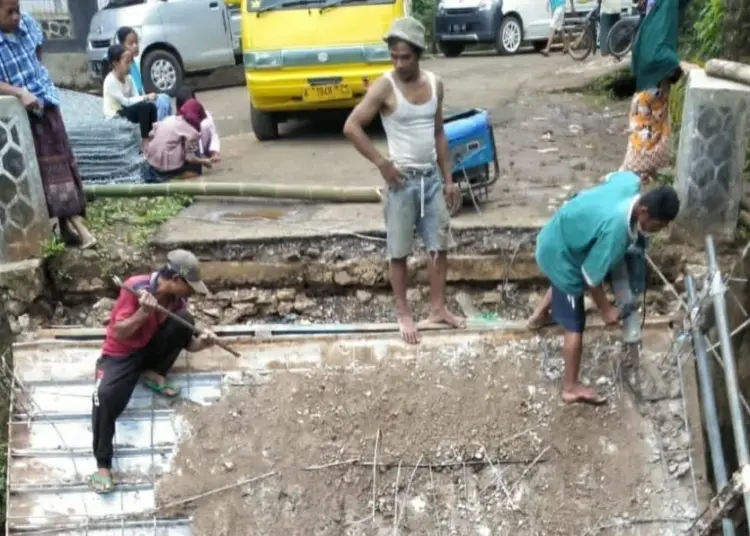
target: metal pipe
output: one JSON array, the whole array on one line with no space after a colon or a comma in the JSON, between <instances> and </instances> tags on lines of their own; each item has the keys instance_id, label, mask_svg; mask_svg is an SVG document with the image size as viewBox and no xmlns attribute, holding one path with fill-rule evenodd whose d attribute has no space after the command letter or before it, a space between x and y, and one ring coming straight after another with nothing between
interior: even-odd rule
<instances>
[{"instance_id":1,"label":"metal pipe","mask_svg":"<svg viewBox=\"0 0 750 536\"><path fill-rule=\"evenodd\" d=\"M710 370L705 341L698 322L698 317L700 310L700 305L697 298L694 279L690 273L685 276L685 282L690 312L690 324L693 346L695 351L698 370L698 375L703 412L708 438L710 456L717 489L721 491L728 482L727 471L722 446L716 406L714 388ZM734 524L731 519L724 519L722 523L724 536L735 536Z\"/></svg>"},{"instance_id":2,"label":"metal pipe","mask_svg":"<svg viewBox=\"0 0 750 536\"><path fill-rule=\"evenodd\" d=\"M706 235L706 249L710 281L710 293L713 300L717 331L719 336L723 357L728 399L739 466L740 471L747 471L750 466L750 453L748 447L748 436L740 402L740 394L736 365L728 323L725 295L725 288L718 265L712 235ZM745 490L743 495L747 520L750 527L750 490Z\"/></svg>"}]
</instances>

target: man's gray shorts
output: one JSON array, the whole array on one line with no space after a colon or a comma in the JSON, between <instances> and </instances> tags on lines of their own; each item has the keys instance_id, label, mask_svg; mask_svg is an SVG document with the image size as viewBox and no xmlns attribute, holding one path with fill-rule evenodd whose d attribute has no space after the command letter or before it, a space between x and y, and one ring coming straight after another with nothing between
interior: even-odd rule
<instances>
[{"instance_id":1,"label":"man's gray shorts","mask_svg":"<svg viewBox=\"0 0 750 536\"><path fill-rule=\"evenodd\" d=\"M446 251L454 245L450 229L450 215L445 201L442 177L436 167L428 171L414 170L401 170L405 177L405 186L397 191L389 187L384 205L384 215L387 234L387 259L401 259L407 257L412 253L416 230L421 237L428 252Z\"/></svg>"}]
</instances>

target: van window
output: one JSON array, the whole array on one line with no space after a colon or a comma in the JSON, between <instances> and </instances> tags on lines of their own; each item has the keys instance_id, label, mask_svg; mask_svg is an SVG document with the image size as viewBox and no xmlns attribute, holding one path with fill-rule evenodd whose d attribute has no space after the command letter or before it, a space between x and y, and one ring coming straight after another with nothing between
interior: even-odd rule
<instances>
[{"instance_id":1,"label":"van window","mask_svg":"<svg viewBox=\"0 0 750 536\"><path fill-rule=\"evenodd\" d=\"M103 9L108 9L124 7L136 5L145 3L145 0L109 0Z\"/></svg>"},{"instance_id":2,"label":"van window","mask_svg":"<svg viewBox=\"0 0 750 536\"><path fill-rule=\"evenodd\" d=\"M300 9L308 9L312 7L319 8L326 5L335 6L367 5L386 4L393 4L396 0L247 0L247 9L249 12L273 10Z\"/></svg>"}]
</instances>

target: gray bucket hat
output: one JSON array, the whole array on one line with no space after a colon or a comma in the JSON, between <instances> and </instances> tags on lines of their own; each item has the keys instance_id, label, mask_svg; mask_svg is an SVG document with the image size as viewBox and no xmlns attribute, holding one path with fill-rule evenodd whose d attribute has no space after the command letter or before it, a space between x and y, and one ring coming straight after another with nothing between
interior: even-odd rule
<instances>
[{"instance_id":1,"label":"gray bucket hat","mask_svg":"<svg viewBox=\"0 0 750 536\"><path fill-rule=\"evenodd\" d=\"M391 26L384 38L385 42L390 38L397 38L406 42L425 51L425 29L422 23L416 19L408 16L396 19L392 22Z\"/></svg>"},{"instance_id":2,"label":"gray bucket hat","mask_svg":"<svg viewBox=\"0 0 750 536\"><path fill-rule=\"evenodd\" d=\"M207 295L210 293L200 276L199 261L192 252L182 249L177 249L170 251L167 255L167 264L169 268L177 273L192 287L194 291L200 294Z\"/></svg>"}]
</instances>

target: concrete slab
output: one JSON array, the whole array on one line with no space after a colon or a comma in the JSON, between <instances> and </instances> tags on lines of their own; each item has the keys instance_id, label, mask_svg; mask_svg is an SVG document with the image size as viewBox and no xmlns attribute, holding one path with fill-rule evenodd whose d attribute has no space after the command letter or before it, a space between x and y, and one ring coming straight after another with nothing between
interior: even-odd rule
<instances>
[{"instance_id":1,"label":"concrete slab","mask_svg":"<svg viewBox=\"0 0 750 536\"><path fill-rule=\"evenodd\" d=\"M384 233L382 209L381 204L318 204L295 201L281 201L259 200L246 202L225 200L221 201L211 200L198 202L185 209L176 217L163 224L153 239L154 243L162 245L209 242L263 240L287 237L315 237L331 235L350 235L358 233ZM498 227L512 229L533 229L542 226L551 213L550 209L507 204L500 201L495 201L480 207L481 213L471 206L465 206L463 212L454 218L452 224L455 229L464 229L482 227Z\"/></svg>"}]
</instances>

